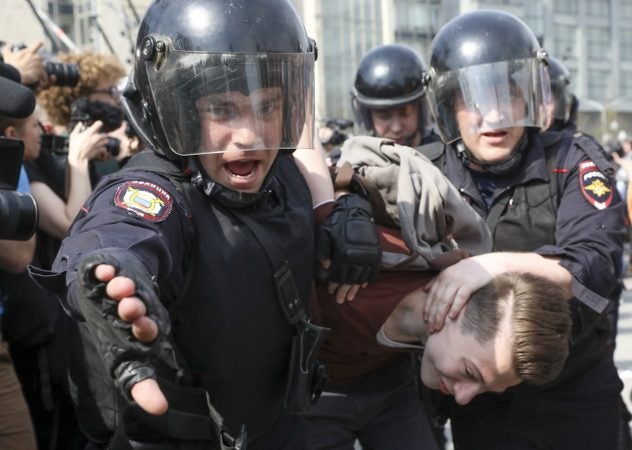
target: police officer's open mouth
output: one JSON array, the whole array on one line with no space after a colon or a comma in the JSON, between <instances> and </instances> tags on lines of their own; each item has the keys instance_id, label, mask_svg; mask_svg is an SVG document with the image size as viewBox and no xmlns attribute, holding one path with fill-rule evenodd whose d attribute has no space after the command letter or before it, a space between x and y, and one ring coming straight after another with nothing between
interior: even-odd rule
<instances>
[{"instance_id":1,"label":"police officer's open mouth","mask_svg":"<svg viewBox=\"0 0 632 450\"><path fill-rule=\"evenodd\" d=\"M241 160L227 163L224 166L227 171L233 176L241 177L246 178L254 174L261 162L257 160Z\"/></svg>"},{"instance_id":2,"label":"police officer's open mouth","mask_svg":"<svg viewBox=\"0 0 632 450\"><path fill-rule=\"evenodd\" d=\"M506 131L486 131L488 132L483 132L482 135L486 137L502 137L508 134Z\"/></svg>"}]
</instances>

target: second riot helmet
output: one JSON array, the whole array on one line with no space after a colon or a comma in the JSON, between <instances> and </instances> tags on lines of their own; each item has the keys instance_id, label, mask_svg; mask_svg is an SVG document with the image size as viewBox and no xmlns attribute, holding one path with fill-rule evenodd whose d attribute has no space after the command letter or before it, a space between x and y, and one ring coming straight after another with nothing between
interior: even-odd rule
<instances>
[{"instance_id":1,"label":"second riot helmet","mask_svg":"<svg viewBox=\"0 0 632 450\"><path fill-rule=\"evenodd\" d=\"M371 109L383 109L396 107L415 102L419 104L419 129L423 137L431 130L431 116L428 110L425 94L426 89L422 82L422 77L426 70L426 65L420 55L410 47L399 44L386 44L373 48L363 57L357 70L352 92L352 105L357 122L369 132L375 132L370 113Z\"/></svg>"},{"instance_id":2,"label":"second riot helmet","mask_svg":"<svg viewBox=\"0 0 632 450\"><path fill-rule=\"evenodd\" d=\"M482 119L470 122L471 131L492 130L514 127L545 127L548 121L546 105L550 102L550 90L546 56L533 33L524 22L509 13L493 10L478 10L456 17L442 27L432 41L430 67L426 81L429 91L429 101L442 141L449 144L461 137L457 117L457 109L461 112L466 111ZM494 112L491 122L485 119L490 112Z\"/></svg>"}]
</instances>

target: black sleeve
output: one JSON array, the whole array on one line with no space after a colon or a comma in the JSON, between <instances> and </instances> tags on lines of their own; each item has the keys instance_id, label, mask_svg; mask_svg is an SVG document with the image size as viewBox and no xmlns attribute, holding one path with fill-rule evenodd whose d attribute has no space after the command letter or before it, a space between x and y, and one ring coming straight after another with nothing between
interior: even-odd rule
<instances>
[{"instance_id":1,"label":"black sleeve","mask_svg":"<svg viewBox=\"0 0 632 450\"><path fill-rule=\"evenodd\" d=\"M574 146L564 158L558 178L558 189L560 196L556 227L556 245L537 249L536 252L545 255L555 255L561 258L560 264L573 275L573 294L581 301L596 310L604 306L605 299L611 297L616 290L621 268L623 241L625 236L624 205L614 187L614 181L609 173L602 171L581 148Z\"/></svg>"},{"instance_id":2,"label":"black sleeve","mask_svg":"<svg viewBox=\"0 0 632 450\"><path fill-rule=\"evenodd\" d=\"M128 252L141 261L147 271L156 281L160 290L161 301L168 303L176 298L183 282L193 235L193 228L185 199L178 192L168 179L156 174L129 171L118 173L104 179L90 196L61 246L53 266L54 272L65 272L67 291L66 299L62 294L62 302L67 311L76 317L82 318L71 286L77 279L77 268L85 256L106 248L115 248Z\"/></svg>"},{"instance_id":3,"label":"black sleeve","mask_svg":"<svg viewBox=\"0 0 632 450\"><path fill-rule=\"evenodd\" d=\"M18 83L22 82L21 81L21 76L19 72L16 68L11 65L7 64L3 62L0 62L0 76L7 78Z\"/></svg>"}]
</instances>

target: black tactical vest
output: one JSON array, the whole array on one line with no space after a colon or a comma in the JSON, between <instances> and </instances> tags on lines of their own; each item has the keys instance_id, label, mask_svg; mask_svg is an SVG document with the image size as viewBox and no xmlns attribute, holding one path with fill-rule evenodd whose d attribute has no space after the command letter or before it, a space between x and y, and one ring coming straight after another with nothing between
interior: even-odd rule
<instances>
[{"instance_id":1,"label":"black tactical vest","mask_svg":"<svg viewBox=\"0 0 632 450\"><path fill-rule=\"evenodd\" d=\"M549 180L534 180L528 184L515 186L506 191L495 200L486 218L487 224L492 232L494 244L494 251L530 252L542 246L555 244L555 236L557 212L559 201L557 186L557 177L552 172L555 156L553 145L560 141L556 141L545 147L545 154L547 170L549 176Z\"/></svg>"},{"instance_id":2,"label":"black tactical vest","mask_svg":"<svg viewBox=\"0 0 632 450\"><path fill-rule=\"evenodd\" d=\"M287 381L291 339L297 329L286 320L280 307L273 281L274 271L267 253L249 229L227 208L223 207L189 184L184 187L195 224L196 245L188 276L189 281L179 303L172 308L174 342L187 362L194 384L206 390L214 406L222 415L229 431L236 433L244 423L250 440L265 431L276 419L281 411ZM268 240L276 245L289 261L300 298L306 303L311 289L313 257L313 226L310 194L300 173L289 157L279 156L275 177L270 184L271 197L255 204L241 209L240 213L254 218L268 233Z\"/></svg>"},{"instance_id":3,"label":"black tactical vest","mask_svg":"<svg viewBox=\"0 0 632 450\"><path fill-rule=\"evenodd\" d=\"M486 217L487 224L493 236L494 246L493 251L507 251L528 252L545 245L554 245L557 213L559 198L557 183L557 177L550 172L555 162L555 150L564 137L562 133L547 133L546 138L541 135L545 153L547 171L549 175L549 180L536 180L524 185L513 186L496 198ZM428 156L436 167L443 171L445 145L441 143L433 143L417 148L420 152ZM477 208L478 213L482 212Z\"/></svg>"}]
</instances>

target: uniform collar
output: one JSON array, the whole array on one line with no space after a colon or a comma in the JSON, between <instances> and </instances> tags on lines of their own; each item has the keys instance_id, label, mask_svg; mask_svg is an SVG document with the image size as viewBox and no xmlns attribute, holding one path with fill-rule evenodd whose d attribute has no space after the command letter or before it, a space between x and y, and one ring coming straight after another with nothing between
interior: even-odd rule
<instances>
[{"instance_id":1,"label":"uniform collar","mask_svg":"<svg viewBox=\"0 0 632 450\"><path fill-rule=\"evenodd\" d=\"M546 165L545 154L545 150L539 135L534 132L530 132L527 138L526 148L524 149L523 158L520 166L510 173L506 175L497 175L498 187L506 189L519 184L523 184L533 181L540 180L549 181L549 176ZM484 203L469 169L464 166L458 157L455 144L447 145L445 157L446 159L446 175L459 190L477 203L483 208Z\"/></svg>"}]
</instances>

